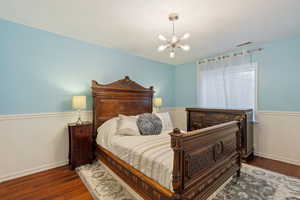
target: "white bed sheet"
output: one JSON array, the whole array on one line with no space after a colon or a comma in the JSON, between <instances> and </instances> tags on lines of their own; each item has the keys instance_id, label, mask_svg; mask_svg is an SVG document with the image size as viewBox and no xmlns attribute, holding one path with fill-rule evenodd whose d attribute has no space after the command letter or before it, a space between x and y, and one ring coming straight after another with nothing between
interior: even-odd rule
<instances>
[{"instance_id":1,"label":"white bed sheet","mask_svg":"<svg viewBox=\"0 0 300 200\"><path fill-rule=\"evenodd\" d=\"M171 132L170 130L164 132L160 135L142 136L125 136L113 135L110 139L110 145L101 145L101 140L97 140L98 144L103 146L109 150L123 160L149 177L153 179L159 183L163 186L172 191L172 181L173 159L173 151L170 144L171 140L170 136L167 134Z\"/></svg>"}]
</instances>

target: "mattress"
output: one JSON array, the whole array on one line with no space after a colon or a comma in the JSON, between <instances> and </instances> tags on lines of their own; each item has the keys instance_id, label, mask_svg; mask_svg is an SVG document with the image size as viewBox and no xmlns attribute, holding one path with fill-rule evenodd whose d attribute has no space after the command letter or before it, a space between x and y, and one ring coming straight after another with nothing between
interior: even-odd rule
<instances>
[{"instance_id":1,"label":"mattress","mask_svg":"<svg viewBox=\"0 0 300 200\"><path fill-rule=\"evenodd\" d=\"M154 180L166 188L172 190L172 181L173 159L173 151L170 144L171 140L170 136L167 134L172 131L166 131L159 135L143 136L122 136L116 135L111 138L111 145L104 145L106 149L107 149L124 161ZM97 140L98 145L102 145L101 140Z\"/></svg>"}]
</instances>

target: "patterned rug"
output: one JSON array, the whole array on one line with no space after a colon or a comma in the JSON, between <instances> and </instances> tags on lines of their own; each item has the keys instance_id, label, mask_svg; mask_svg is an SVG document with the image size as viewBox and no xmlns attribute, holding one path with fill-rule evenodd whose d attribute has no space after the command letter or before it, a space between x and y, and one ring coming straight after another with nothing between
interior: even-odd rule
<instances>
[{"instance_id":1,"label":"patterned rug","mask_svg":"<svg viewBox=\"0 0 300 200\"><path fill-rule=\"evenodd\" d=\"M218 200L300 200L300 179L289 177L281 174L255 167L249 165L243 164L241 176L236 184L233 178L215 194L209 199ZM77 168L77 172L85 184L95 200L136 200L124 187L122 187L119 183L98 161L94 163Z\"/></svg>"}]
</instances>

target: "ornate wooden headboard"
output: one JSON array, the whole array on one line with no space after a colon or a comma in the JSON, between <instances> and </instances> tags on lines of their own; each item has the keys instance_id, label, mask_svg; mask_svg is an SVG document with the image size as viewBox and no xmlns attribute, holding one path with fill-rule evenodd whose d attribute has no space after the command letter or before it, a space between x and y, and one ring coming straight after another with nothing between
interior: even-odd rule
<instances>
[{"instance_id":1,"label":"ornate wooden headboard","mask_svg":"<svg viewBox=\"0 0 300 200\"><path fill-rule=\"evenodd\" d=\"M153 92L154 94L153 87L145 88L137 83L133 81L127 76L125 78L114 82L109 84L104 85L100 84L93 80L92 83L93 107L93 134L94 140L97 135L97 131L98 127L102 125L106 121L121 114L128 115L135 115L143 113L151 113L153 105L152 106Z\"/></svg>"}]
</instances>

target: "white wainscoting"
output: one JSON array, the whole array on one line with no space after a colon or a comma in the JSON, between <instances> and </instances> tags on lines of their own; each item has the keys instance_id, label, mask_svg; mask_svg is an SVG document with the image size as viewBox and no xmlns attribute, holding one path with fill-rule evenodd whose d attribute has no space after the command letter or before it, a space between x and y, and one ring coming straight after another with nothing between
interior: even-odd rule
<instances>
[{"instance_id":1,"label":"white wainscoting","mask_svg":"<svg viewBox=\"0 0 300 200\"><path fill-rule=\"evenodd\" d=\"M77 112L63 112L59 113L25 114L23 115L0 115L0 131L1 136L0 145L1 150L0 155L1 160L0 167L0 182L29 174L64 165L68 163L68 142L67 123L76 121ZM300 165L300 113L269 111L261 111L257 112L257 122L255 125L254 131L255 137L255 154L264 157ZM186 130L186 115L185 108L175 107L177 108L162 108L161 111L169 111L175 127ZM91 111L86 111L81 113L84 120L91 120Z\"/></svg>"},{"instance_id":2,"label":"white wainscoting","mask_svg":"<svg viewBox=\"0 0 300 200\"><path fill-rule=\"evenodd\" d=\"M178 128L182 130L187 130L187 124L186 113L185 108L179 107L166 107L161 109L161 112L169 112L173 123L174 128Z\"/></svg>"},{"instance_id":3,"label":"white wainscoting","mask_svg":"<svg viewBox=\"0 0 300 200\"><path fill-rule=\"evenodd\" d=\"M257 116L257 122L254 127L254 140L255 154L263 157L281 161L293 164L300 165L300 112L269 111L258 111Z\"/></svg>"},{"instance_id":4,"label":"white wainscoting","mask_svg":"<svg viewBox=\"0 0 300 200\"><path fill-rule=\"evenodd\" d=\"M257 111L257 123L254 124L254 142L255 154L262 157L268 158L285 162L293 164L300 165L300 112L271 111ZM187 130L186 129L186 115L185 108L178 107L174 108L169 108L163 109L170 112L175 127Z\"/></svg>"},{"instance_id":5,"label":"white wainscoting","mask_svg":"<svg viewBox=\"0 0 300 200\"><path fill-rule=\"evenodd\" d=\"M0 115L0 131L1 136L0 145L1 150L0 155L1 160L0 167L0 182L18 177L56 167L64 165L68 163L68 138L67 123L76 121L77 113L75 112L62 112L60 113L23 114L13 115ZM85 120L91 120L91 111L83 111L81 117Z\"/></svg>"}]
</instances>

